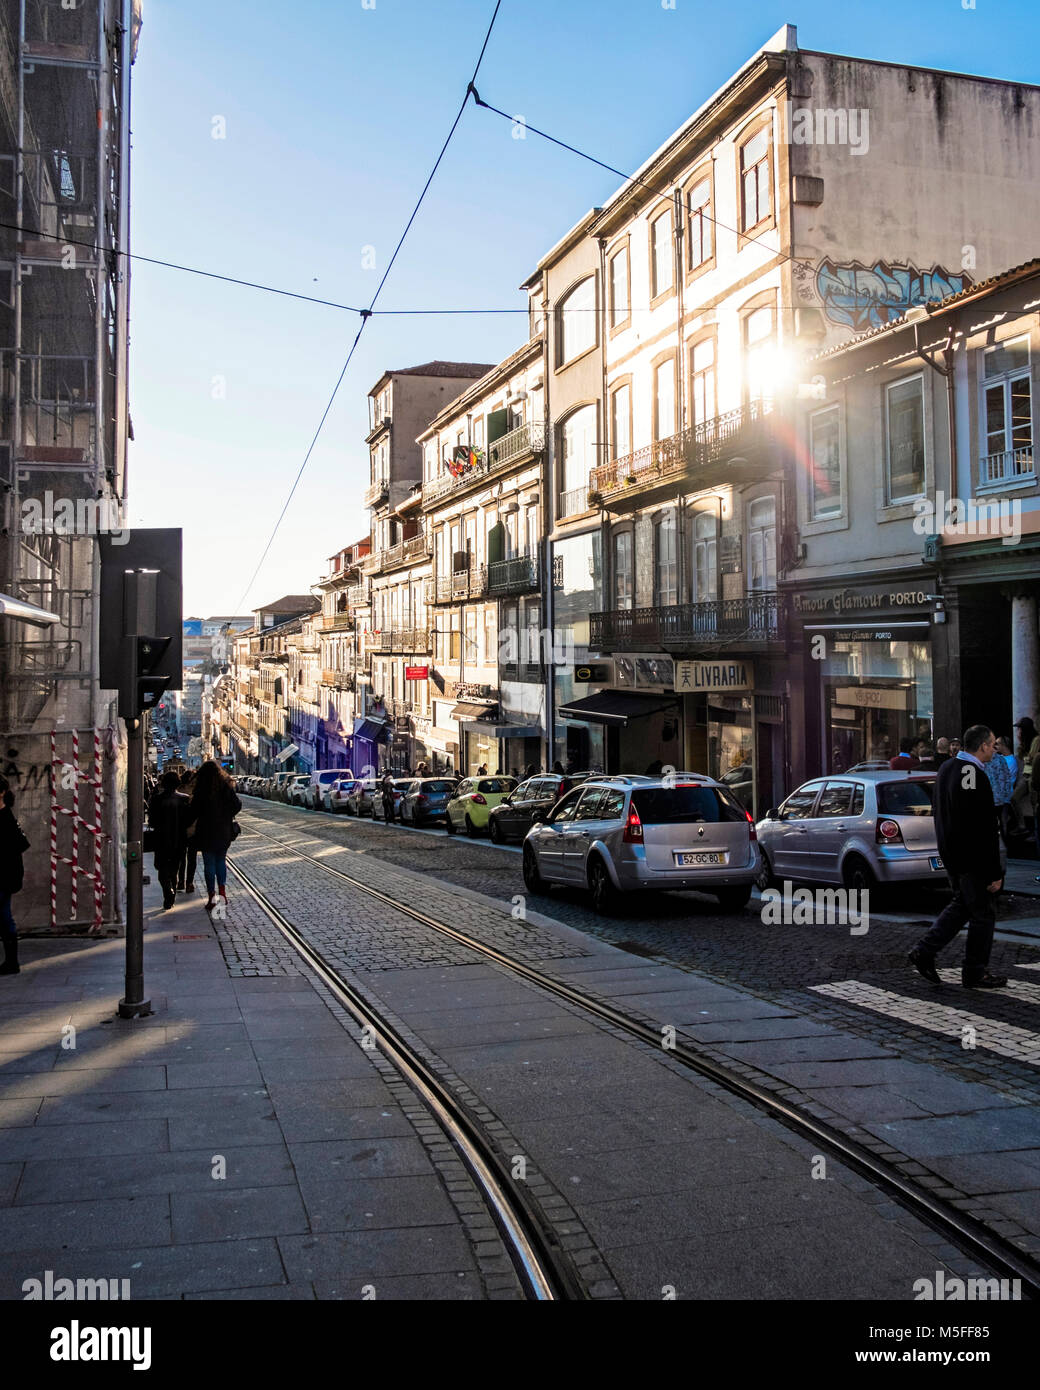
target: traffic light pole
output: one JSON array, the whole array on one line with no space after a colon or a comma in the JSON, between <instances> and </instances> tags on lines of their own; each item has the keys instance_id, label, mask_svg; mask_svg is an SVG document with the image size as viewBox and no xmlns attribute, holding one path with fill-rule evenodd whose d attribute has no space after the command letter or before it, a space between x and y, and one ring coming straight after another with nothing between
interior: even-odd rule
<instances>
[{"instance_id":1,"label":"traffic light pole","mask_svg":"<svg viewBox=\"0 0 1040 1390\"><path fill-rule=\"evenodd\" d=\"M127 825L127 858L125 995L118 1005L118 1015L124 1018L142 1017L151 1014L150 1001L144 998L143 949L143 859L142 855L144 812L144 716L126 719L128 742Z\"/></svg>"}]
</instances>

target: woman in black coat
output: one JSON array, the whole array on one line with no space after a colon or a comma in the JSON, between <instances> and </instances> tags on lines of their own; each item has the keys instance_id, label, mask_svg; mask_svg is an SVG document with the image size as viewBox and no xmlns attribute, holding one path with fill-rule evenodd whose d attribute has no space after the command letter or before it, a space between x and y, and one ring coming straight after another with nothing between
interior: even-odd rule
<instances>
[{"instance_id":1,"label":"woman in black coat","mask_svg":"<svg viewBox=\"0 0 1040 1390\"><path fill-rule=\"evenodd\" d=\"M0 936L4 949L4 959L0 969L0 975L19 974L17 931L11 908L12 895L21 890L23 883L23 855L30 845L13 814L14 796L7 780L0 775Z\"/></svg>"},{"instance_id":2,"label":"woman in black coat","mask_svg":"<svg viewBox=\"0 0 1040 1390\"><path fill-rule=\"evenodd\" d=\"M189 799L178 791L179 777L176 772L168 771L162 777L159 790L154 793L149 803L149 824L154 834L154 861L158 879L164 895L164 910L172 907L175 901L178 870L185 848Z\"/></svg>"},{"instance_id":3,"label":"woman in black coat","mask_svg":"<svg viewBox=\"0 0 1040 1390\"><path fill-rule=\"evenodd\" d=\"M216 906L216 890L226 905L226 853L238 829L234 825L234 817L242 808L232 782L215 761L209 760L198 771L188 813L189 828L198 851L202 854L208 898L207 910Z\"/></svg>"}]
</instances>

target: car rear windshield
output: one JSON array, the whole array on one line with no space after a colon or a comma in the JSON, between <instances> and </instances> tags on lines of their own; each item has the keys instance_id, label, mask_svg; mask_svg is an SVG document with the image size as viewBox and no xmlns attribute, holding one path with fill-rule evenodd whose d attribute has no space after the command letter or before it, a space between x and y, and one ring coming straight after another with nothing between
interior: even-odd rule
<instances>
[{"instance_id":1,"label":"car rear windshield","mask_svg":"<svg viewBox=\"0 0 1040 1390\"><path fill-rule=\"evenodd\" d=\"M443 780L435 780L421 782L420 790L425 793L437 793L451 791L454 785L453 781Z\"/></svg>"},{"instance_id":2,"label":"car rear windshield","mask_svg":"<svg viewBox=\"0 0 1040 1390\"><path fill-rule=\"evenodd\" d=\"M513 778L486 778L480 780L477 787L480 792L494 794L508 792L514 789L517 784Z\"/></svg>"},{"instance_id":3,"label":"car rear windshield","mask_svg":"<svg viewBox=\"0 0 1040 1390\"><path fill-rule=\"evenodd\" d=\"M632 791L632 803L644 825L707 822L746 821L745 811L730 794L719 788L695 786L671 788L645 788Z\"/></svg>"},{"instance_id":4,"label":"car rear windshield","mask_svg":"<svg viewBox=\"0 0 1040 1390\"><path fill-rule=\"evenodd\" d=\"M913 781L907 780L895 782L884 782L878 785L878 803L880 813L890 815L902 815L931 816L933 812L933 804L934 780Z\"/></svg>"},{"instance_id":5,"label":"car rear windshield","mask_svg":"<svg viewBox=\"0 0 1040 1390\"><path fill-rule=\"evenodd\" d=\"M322 772L318 774L318 780L320 784L324 784L339 780L343 775L334 769L333 771Z\"/></svg>"}]
</instances>

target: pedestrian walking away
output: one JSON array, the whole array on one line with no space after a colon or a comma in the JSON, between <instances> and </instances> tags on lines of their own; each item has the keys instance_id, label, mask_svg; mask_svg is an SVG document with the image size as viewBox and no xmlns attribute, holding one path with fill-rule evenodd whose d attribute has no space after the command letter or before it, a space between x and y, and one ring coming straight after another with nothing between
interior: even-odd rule
<instances>
[{"instance_id":1,"label":"pedestrian walking away","mask_svg":"<svg viewBox=\"0 0 1040 1390\"><path fill-rule=\"evenodd\" d=\"M950 943L966 924L968 928L961 980L967 988L1003 988L1008 979L990 974L988 967L995 926L995 899L1002 885L1001 848L992 789L985 765L994 757L995 735L986 725L974 725L965 732L962 751L944 763L935 778L934 815L938 848L953 889L953 899L909 955L909 963L931 983L941 984L935 962L937 952Z\"/></svg>"},{"instance_id":2,"label":"pedestrian walking away","mask_svg":"<svg viewBox=\"0 0 1040 1390\"><path fill-rule=\"evenodd\" d=\"M189 798L179 791L180 779L175 771L163 773L159 788L149 801L148 820L154 836L154 863L158 879L163 892L163 909L168 910L175 902L179 871L185 852Z\"/></svg>"},{"instance_id":3,"label":"pedestrian walking away","mask_svg":"<svg viewBox=\"0 0 1040 1390\"><path fill-rule=\"evenodd\" d=\"M195 885L198 851L193 838L185 837L184 849L179 862L177 878L177 890L189 893L195 892ZM179 790L190 799L194 787L195 773L192 769L181 774Z\"/></svg>"},{"instance_id":4,"label":"pedestrian walking away","mask_svg":"<svg viewBox=\"0 0 1040 1390\"><path fill-rule=\"evenodd\" d=\"M14 815L15 796L7 779L0 775L0 937L4 950L4 958L0 968L0 975L20 974L18 959L18 937L12 911L12 896L22 889L24 876L23 855L30 845Z\"/></svg>"},{"instance_id":5,"label":"pedestrian walking away","mask_svg":"<svg viewBox=\"0 0 1040 1390\"><path fill-rule=\"evenodd\" d=\"M381 789L385 819L388 825L394 823L394 780L392 772L387 768L381 782Z\"/></svg>"},{"instance_id":6,"label":"pedestrian walking away","mask_svg":"<svg viewBox=\"0 0 1040 1390\"><path fill-rule=\"evenodd\" d=\"M210 911L217 905L217 894L226 905L226 854L239 829L233 817L243 808L232 782L216 762L211 760L203 764L196 777L195 788L187 814L190 837L194 839L197 850L202 856L208 899L205 907Z\"/></svg>"}]
</instances>

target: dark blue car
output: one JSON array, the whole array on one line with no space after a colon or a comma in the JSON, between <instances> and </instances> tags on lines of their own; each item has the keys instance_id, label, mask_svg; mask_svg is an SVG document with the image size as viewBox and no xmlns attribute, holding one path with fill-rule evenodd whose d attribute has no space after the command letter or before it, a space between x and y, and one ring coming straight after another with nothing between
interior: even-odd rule
<instances>
[{"instance_id":1,"label":"dark blue car","mask_svg":"<svg viewBox=\"0 0 1040 1390\"><path fill-rule=\"evenodd\" d=\"M417 826L445 820L447 804L457 780L449 777L414 778L405 789L398 809L401 822Z\"/></svg>"}]
</instances>

